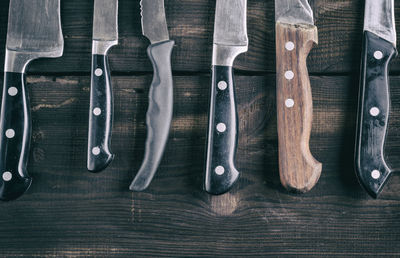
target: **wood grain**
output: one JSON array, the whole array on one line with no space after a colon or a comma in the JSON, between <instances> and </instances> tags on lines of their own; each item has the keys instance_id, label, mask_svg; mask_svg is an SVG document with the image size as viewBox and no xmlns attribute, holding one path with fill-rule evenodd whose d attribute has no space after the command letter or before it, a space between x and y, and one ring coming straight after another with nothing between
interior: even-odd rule
<instances>
[{"instance_id":1,"label":"wood grain","mask_svg":"<svg viewBox=\"0 0 400 258\"><path fill-rule=\"evenodd\" d=\"M316 26L302 25L291 25L277 22L276 27L276 54L277 72L276 76L277 84L277 107L279 163L280 176L283 186L289 190L300 192L306 192L312 189L318 181L321 174L322 164L315 159L310 152L309 145L313 116L313 103L310 83L306 60L314 44L318 43L318 35Z\"/></svg>"},{"instance_id":2,"label":"wood grain","mask_svg":"<svg viewBox=\"0 0 400 258\"><path fill-rule=\"evenodd\" d=\"M359 62L361 54L364 0L312 0L311 4L314 12L315 22L319 30L319 39L320 43L312 52L310 56L309 69L312 74L341 74L353 72L359 72ZM199 0L166 0L167 21L171 39L175 40L176 44L172 58L174 72L208 72L211 65L212 45L215 4L214 0L203 1ZM39 73L90 72L93 1L89 0L70 0L61 2L62 12L62 24L65 40L65 52L63 58L51 60L36 60L29 69L30 72ZM239 57L235 63L235 68L247 73L262 72L275 72L275 33L274 0L250 0L248 4L248 18L249 52ZM146 54L146 49L149 43L142 35L140 22L140 0L120 0L119 22L120 42L119 46L110 51L111 67L114 72L126 73L143 72L151 72L152 66ZM0 67L3 67L7 23L8 1L3 0L0 4ZM400 69L400 59L395 59L390 71L398 73ZM396 14L400 12L400 2L395 0Z\"/></svg>"},{"instance_id":3,"label":"wood grain","mask_svg":"<svg viewBox=\"0 0 400 258\"><path fill-rule=\"evenodd\" d=\"M149 189L141 194L128 191L129 183L139 168L144 151L145 117L151 75L114 77L115 103L115 117L113 143L116 158L109 168L101 174L95 175L86 172L86 140L90 74L81 77L28 76L33 122L33 139L29 168L34 181L31 189L19 201L0 204L0 252L2 256L77 257L149 256L154 257L178 256L193 257L303 256L307 257L384 256L399 256L400 177L393 176L378 200L370 199L357 182L353 168L353 156L357 87L357 76L311 77L314 99L314 125L311 140L311 150L324 164L324 172L315 188L304 195L289 194L280 184L278 168L275 76L235 76L240 124L237 165L243 173L236 187L226 195L214 197L201 190L204 158L210 76L175 76L175 107L173 124L165 155L160 168ZM393 167L400 167L400 87L392 87L393 106L386 153ZM390 85L399 85L400 77L393 77Z\"/></svg>"}]
</instances>

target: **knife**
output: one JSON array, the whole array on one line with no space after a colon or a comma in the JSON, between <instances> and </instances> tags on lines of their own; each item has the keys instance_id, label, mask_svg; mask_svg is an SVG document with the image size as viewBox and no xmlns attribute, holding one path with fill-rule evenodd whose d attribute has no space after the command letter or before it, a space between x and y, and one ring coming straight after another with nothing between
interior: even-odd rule
<instances>
[{"instance_id":1,"label":"knife","mask_svg":"<svg viewBox=\"0 0 400 258\"><path fill-rule=\"evenodd\" d=\"M27 171L27 166L31 134L31 121L28 94L26 87L25 71L29 62L35 59L45 57L60 57L63 52L63 38L60 17L60 0L11 0L9 7L9 17L6 47L4 82L0 120L0 199L6 201L18 198L29 188L32 180Z\"/></svg>"},{"instance_id":2,"label":"knife","mask_svg":"<svg viewBox=\"0 0 400 258\"><path fill-rule=\"evenodd\" d=\"M149 92L149 105L146 118L147 130L147 137L145 145L145 153L143 162L139 170L130 186L130 190L135 191L143 191L149 186L156 172L161 161L168 138L173 112L173 82L171 64L171 54L175 42L169 39L168 31L165 14L164 0L141 0L142 30L143 35L149 39L151 44L147 49L147 53L152 63L154 72L152 81Z\"/></svg>"},{"instance_id":3,"label":"knife","mask_svg":"<svg viewBox=\"0 0 400 258\"><path fill-rule=\"evenodd\" d=\"M237 147L238 127L238 118L235 99L234 81L233 74L233 62L238 55L248 50L247 23L246 18L247 4L247 0L217 0L216 3L212 66L212 81L210 101L209 119L207 141L206 159L205 180L204 187L207 192L214 195L225 193L232 187L239 177L239 173L235 166L234 161Z\"/></svg>"},{"instance_id":4,"label":"knife","mask_svg":"<svg viewBox=\"0 0 400 258\"><path fill-rule=\"evenodd\" d=\"M279 162L280 177L282 185L289 190L299 192L307 192L316 184L321 174L322 166L312 155L309 148L309 142L312 125L312 97L309 77L306 63L306 59L314 43L317 44L318 39L317 28L314 23L312 10L307 0L275 0L276 36L276 55L277 107Z\"/></svg>"},{"instance_id":5,"label":"knife","mask_svg":"<svg viewBox=\"0 0 400 258\"><path fill-rule=\"evenodd\" d=\"M355 156L355 161L356 173L361 184L371 196L376 198L382 190L390 175L392 170L385 161L384 154L384 148L387 132L390 104L390 100L388 71L389 64L393 57L397 54L396 47L396 37L394 11L394 0L366 0L365 7L363 49L362 53L358 116Z\"/></svg>"},{"instance_id":6,"label":"knife","mask_svg":"<svg viewBox=\"0 0 400 258\"><path fill-rule=\"evenodd\" d=\"M87 159L87 167L90 172L99 172L107 167L112 161L114 156L110 150L110 146L112 130L113 103L112 88L111 83L109 62L107 53L111 47L118 44L118 0L94 0L93 36L92 51L92 64L91 79L90 102Z\"/></svg>"}]
</instances>

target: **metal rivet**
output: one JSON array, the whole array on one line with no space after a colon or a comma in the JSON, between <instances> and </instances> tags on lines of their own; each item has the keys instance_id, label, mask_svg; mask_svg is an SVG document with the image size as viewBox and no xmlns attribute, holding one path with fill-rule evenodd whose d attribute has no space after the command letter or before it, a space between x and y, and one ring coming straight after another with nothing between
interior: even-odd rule
<instances>
[{"instance_id":1,"label":"metal rivet","mask_svg":"<svg viewBox=\"0 0 400 258\"><path fill-rule=\"evenodd\" d=\"M292 99L287 99L285 102L286 107L290 108L294 106L294 100Z\"/></svg>"},{"instance_id":2,"label":"metal rivet","mask_svg":"<svg viewBox=\"0 0 400 258\"><path fill-rule=\"evenodd\" d=\"M19 90L15 87L11 87L8 89L8 93L10 96L14 96L17 95L18 91Z\"/></svg>"},{"instance_id":3,"label":"metal rivet","mask_svg":"<svg viewBox=\"0 0 400 258\"><path fill-rule=\"evenodd\" d=\"M5 134L7 138L12 139L10 138L14 138L15 134L15 131L13 129L10 129L6 130Z\"/></svg>"},{"instance_id":4,"label":"metal rivet","mask_svg":"<svg viewBox=\"0 0 400 258\"><path fill-rule=\"evenodd\" d=\"M7 171L3 173L2 177L4 181L10 181L12 178L12 173L8 171Z\"/></svg>"},{"instance_id":5,"label":"metal rivet","mask_svg":"<svg viewBox=\"0 0 400 258\"><path fill-rule=\"evenodd\" d=\"M285 72L285 78L289 80L292 80L294 78L294 74L293 71L289 70L290 71Z\"/></svg>"},{"instance_id":6,"label":"metal rivet","mask_svg":"<svg viewBox=\"0 0 400 258\"><path fill-rule=\"evenodd\" d=\"M222 166L217 166L215 169L215 173L218 175L223 175L225 171L224 167Z\"/></svg>"},{"instance_id":7,"label":"metal rivet","mask_svg":"<svg viewBox=\"0 0 400 258\"><path fill-rule=\"evenodd\" d=\"M373 115L375 117L379 115L380 113L380 112L379 108L375 107L374 107L370 109L370 113L372 117Z\"/></svg>"},{"instance_id":8,"label":"metal rivet","mask_svg":"<svg viewBox=\"0 0 400 258\"><path fill-rule=\"evenodd\" d=\"M371 173L372 178L375 179L379 179L381 175L381 172L378 170L373 170Z\"/></svg>"},{"instance_id":9,"label":"metal rivet","mask_svg":"<svg viewBox=\"0 0 400 258\"><path fill-rule=\"evenodd\" d=\"M226 125L223 123L218 123L216 127L219 132L221 132L221 133L226 131Z\"/></svg>"},{"instance_id":10,"label":"metal rivet","mask_svg":"<svg viewBox=\"0 0 400 258\"><path fill-rule=\"evenodd\" d=\"M291 51L295 48L295 46L293 42L290 41L286 43L285 46L286 50Z\"/></svg>"},{"instance_id":11,"label":"metal rivet","mask_svg":"<svg viewBox=\"0 0 400 258\"><path fill-rule=\"evenodd\" d=\"M94 107L93 113L95 116L99 116L102 112L101 109L96 107L95 109Z\"/></svg>"},{"instance_id":12,"label":"metal rivet","mask_svg":"<svg viewBox=\"0 0 400 258\"><path fill-rule=\"evenodd\" d=\"M100 154L100 148L98 147L94 147L92 150L92 154L97 156L98 155Z\"/></svg>"},{"instance_id":13,"label":"metal rivet","mask_svg":"<svg viewBox=\"0 0 400 258\"><path fill-rule=\"evenodd\" d=\"M99 77L100 76L103 74L103 70L99 68L98 67L95 71L95 75Z\"/></svg>"},{"instance_id":14,"label":"metal rivet","mask_svg":"<svg viewBox=\"0 0 400 258\"><path fill-rule=\"evenodd\" d=\"M218 88L221 90L225 90L227 87L228 86L226 82L224 81L220 81L218 84Z\"/></svg>"},{"instance_id":15,"label":"metal rivet","mask_svg":"<svg viewBox=\"0 0 400 258\"><path fill-rule=\"evenodd\" d=\"M374 58L378 60L382 59L383 57L383 53L380 51L375 51L374 54Z\"/></svg>"}]
</instances>

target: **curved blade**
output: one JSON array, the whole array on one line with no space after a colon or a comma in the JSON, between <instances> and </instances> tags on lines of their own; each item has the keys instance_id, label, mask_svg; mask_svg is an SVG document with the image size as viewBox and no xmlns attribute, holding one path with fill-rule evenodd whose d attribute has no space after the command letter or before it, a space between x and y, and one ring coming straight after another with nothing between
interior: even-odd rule
<instances>
[{"instance_id":1,"label":"curved blade","mask_svg":"<svg viewBox=\"0 0 400 258\"><path fill-rule=\"evenodd\" d=\"M142 27L142 31L143 35L147 37L150 41L153 44L169 40L168 30L166 21L164 4L164 0L141 0L140 5L141 5Z\"/></svg>"},{"instance_id":2,"label":"curved blade","mask_svg":"<svg viewBox=\"0 0 400 258\"><path fill-rule=\"evenodd\" d=\"M312 10L307 0L275 0L275 16L276 22L288 23L289 24L305 24L314 25L313 14Z\"/></svg>"},{"instance_id":3,"label":"curved blade","mask_svg":"<svg viewBox=\"0 0 400 258\"><path fill-rule=\"evenodd\" d=\"M364 31L369 31L386 40L390 42L396 47L396 31L395 27L394 4L394 0L366 0L365 6L364 25Z\"/></svg>"}]
</instances>

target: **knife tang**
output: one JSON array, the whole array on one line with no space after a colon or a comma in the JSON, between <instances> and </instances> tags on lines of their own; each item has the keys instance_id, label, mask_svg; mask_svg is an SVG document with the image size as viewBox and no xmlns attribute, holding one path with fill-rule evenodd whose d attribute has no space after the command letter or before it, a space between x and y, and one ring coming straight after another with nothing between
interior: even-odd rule
<instances>
[{"instance_id":1,"label":"knife tang","mask_svg":"<svg viewBox=\"0 0 400 258\"><path fill-rule=\"evenodd\" d=\"M389 109L390 103L388 71L389 63L396 54L396 49L393 44L366 30L364 36L361 69L358 115L357 136L356 140L355 161L356 172L360 182L370 195L374 197L378 196L392 171L385 162L384 155L384 148L389 116Z\"/></svg>"},{"instance_id":2,"label":"knife tang","mask_svg":"<svg viewBox=\"0 0 400 258\"><path fill-rule=\"evenodd\" d=\"M171 64L171 54L175 42L171 40L150 45L147 50L148 55L152 63L154 72L152 81L149 92L149 106L146 117L147 131L147 135L144 159L140 169L130 186L130 190L137 191L143 191L149 186L156 172L161 161L168 138L171 123L173 114L173 82Z\"/></svg>"},{"instance_id":3,"label":"knife tang","mask_svg":"<svg viewBox=\"0 0 400 258\"><path fill-rule=\"evenodd\" d=\"M232 187L239 177L239 173L235 167L234 160L237 146L238 130L238 118L236 106L234 86L233 70L232 66L218 65L213 65L212 70L212 82L210 102L209 121L209 125L207 139L207 154L206 161L205 190L212 194L221 194L226 192Z\"/></svg>"},{"instance_id":4,"label":"knife tang","mask_svg":"<svg viewBox=\"0 0 400 258\"><path fill-rule=\"evenodd\" d=\"M93 42L92 66L91 79L90 102L89 121L88 144L88 152L87 167L90 172L99 172L105 168L110 164L114 157L110 149L113 115L113 100L108 55L107 55L109 47L118 43L114 41L108 44L108 47L103 47L104 43L100 45L97 41Z\"/></svg>"},{"instance_id":5,"label":"knife tang","mask_svg":"<svg viewBox=\"0 0 400 258\"><path fill-rule=\"evenodd\" d=\"M294 25L276 22L276 47L277 79L277 103L278 125L279 157L280 178L283 186L290 190L300 192L307 192L316 184L320 176L322 168L322 164L315 160L310 151L309 146L309 142L312 125L312 96L310 82L306 62L307 57L314 43L318 42L317 29L314 25Z\"/></svg>"},{"instance_id":6,"label":"knife tang","mask_svg":"<svg viewBox=\"0 0 400 258\"><path fill-rule=\"evenodd\" d=\"M25 73L5 72L2 100L2 106L0 120L0 170L2 176L0 182L0 199L6 201L15 199L22 195L29 187L32 180L29 176L27 170L27 164L29 153L29 149L31 133L31 122L28 97L25 85Z\"/></svg>"}]
</instances>

